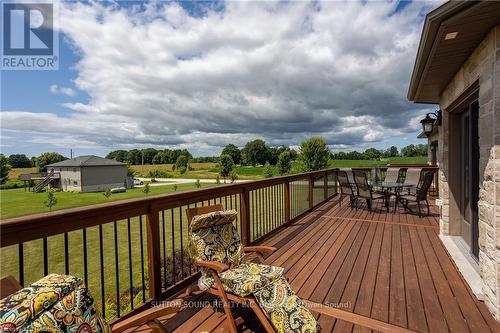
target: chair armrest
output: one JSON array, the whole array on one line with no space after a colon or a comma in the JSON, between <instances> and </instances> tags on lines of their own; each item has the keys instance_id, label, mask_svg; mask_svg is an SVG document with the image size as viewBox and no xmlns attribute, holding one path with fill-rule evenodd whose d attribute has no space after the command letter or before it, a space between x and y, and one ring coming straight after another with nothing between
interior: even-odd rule
<instances>
[{"instance_id":1,"label":"chair armrest","mask_svg":"<svg viewBox=\"0 0 500 333\"><path fill-rule=\"evenodd\" d=\"M119 333L131 328L140 326L144 324L148 324L152 323L155 319L169 315L174 315L182 309L182 300L178 299L171 301L166 301L167 306L156 306L141 312L133 316L112 325L111 330L114 333Z\"/></svg>"},{"instance_id":2,"label":"chair armrest","mask_svg":"<svg viewBox=\"0 0 500 333\"><path fill-rule=\"evenodd\" d=\"M198 266L207 268L212 269L219 273L225 271L229 269L229 266L223 263L212 261L204 261L199 259L195 259L194 262L194 264Z\"/></svg>"},{"instance_id":3,"label":"chair armrest","mask_svg":"<svg viewBox=\"0 0 500 333\"><path fill-rule=\"evenodd\" d=\"M244 246L243 248L244 252L257 252L261 254L271 254L277 250L275 247L265 246Z\"/></svg>"}]
</instances>

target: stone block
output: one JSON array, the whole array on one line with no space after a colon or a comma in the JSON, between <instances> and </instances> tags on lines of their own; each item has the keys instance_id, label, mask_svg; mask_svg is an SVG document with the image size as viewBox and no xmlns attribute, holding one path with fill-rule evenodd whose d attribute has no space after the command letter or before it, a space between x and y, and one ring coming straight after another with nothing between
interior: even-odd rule
<instances>
[{"instance_id":1,"label":"stone block","mask_svg":"<svg viewBox=\"0 0 500 333\"><path fill-rule=\"evenodd\" d=\"M486 225L484 222L480 221L479 221L478 225L479 233L478 241L481 251L485 251L486 243Z\"/></svg>"},{"instance_id":2,"label":"stone block","mask_svg":"<svg viewBox=\"0 0 500 333\"><path fill-rule=\"evenodd\" d=\"M492 227L496 226L495 225L495 211L494 206L493 206L482 201L478 203L478 206L479 220L483 222Z\"/></svg>"}]
</instances>

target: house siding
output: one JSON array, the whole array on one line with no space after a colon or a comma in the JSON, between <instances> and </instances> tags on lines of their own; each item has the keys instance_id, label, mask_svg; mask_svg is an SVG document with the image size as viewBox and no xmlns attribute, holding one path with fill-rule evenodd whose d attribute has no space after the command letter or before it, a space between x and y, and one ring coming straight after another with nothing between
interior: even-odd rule
<instances>
[{"instance_id":1,"label":"house siding","mask_svg":"<svg viewBox=\"0 0 500 333\"><path fill-rule=\"evenodd\" d=\"M59 188L64 191L69 191L80 192L82 191L81 184L81 167L54 167L53 170L60 173L60 178L58 182L54 184L54 187Z\"/></svg>"},{"instance_id":2,"label":"house siding","mask_svg":"<svg viewBox=\"0 0 500 333\"><path fill-rule=\"evenodd\" d=\"M500 26L493 28L456 74L441 95L440 106L443 111L443 121L439 133L438 159L440 167L439 176L440 197L442 201L440 220L440 232L444 235L457 235L456 218L456 200L447 180L454 177L450 173L450 145L449 145L451 118L450 114L447 110L454 101L476 82L479 82L479 147L480 151L479 172L479 183L480 187L478 207L479 223L479 267L483 285L484 302L497 320L500 320Z\"/></svg>"},{"instance_id":3,"label":"house siding","mask_svg":"<svg viewBox=\"0 0 500 333\"><path fill-rule=\"evenodd\" d=\"M115 166L96 166L86 167L82 168L82 192L93 192L104 191L109 188L112 188L125 186L125 182L127 177L127 169L126 165L119 165Z\"/></svg>"}]
</instances>

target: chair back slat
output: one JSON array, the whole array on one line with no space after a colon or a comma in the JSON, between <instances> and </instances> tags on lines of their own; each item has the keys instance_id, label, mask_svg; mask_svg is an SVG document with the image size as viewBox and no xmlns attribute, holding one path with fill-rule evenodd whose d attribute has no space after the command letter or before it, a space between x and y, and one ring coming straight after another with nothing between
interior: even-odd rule
<instances>
[{"instance_id":1,"label":"chair back slat","mask_svg":"<svg viewBox=\"0 0 500 333\"><path fill-rule=\"evenodd\" d=\"M354 180L357 188L358 196L365 198L371 198L371 190L369 184L368 186L368 181L367 176L365 171L357 170L355 171L354 172Z\"/></svg>"},{"instance_id":2,"label":"chair back slat","mask_svg":"<svg viewBox=\"0 0 500 333\"><path fill-rule=\"evenodd\" d=\"M400 181L400 168L388 168L386 172L386 175L384 181L386 182L395 183Z\"/></svg>"},{"instance_id":3,"label":"chair back slat","mask_svg":"<svg viewBox=\"0 0 500 333\"><path fill-rule=\"evenodd\" d=\"M406 172L406 174L404 183L407 184L411 185L418 186L418 185L420 181L421 173L422 169L420 168L408 168Z\"/></svg>"},{"instance_id":4,"label":"chair back slat","mask_svg":"<svg viewBox=\"0 0 500 333\"><path fill-rule=\"evenodd\" d=\"M419 200L425 200L427 196L428 191L433 181L434 175L434 171L427 171L425 174L424 179L422 183L422 185L418 190L417 196Z\"/></svg>"}]
</instances>

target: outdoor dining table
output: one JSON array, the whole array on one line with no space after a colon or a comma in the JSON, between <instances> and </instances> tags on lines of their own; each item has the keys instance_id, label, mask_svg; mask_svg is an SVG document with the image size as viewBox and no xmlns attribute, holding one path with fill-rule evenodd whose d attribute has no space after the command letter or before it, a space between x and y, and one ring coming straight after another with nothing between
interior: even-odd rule
<instances>
[{"instance_id":1,"label":"outdoor dining table","mask_svg":"<svg viewBox=\"0 0 500 333\"><path fill-rule=\"evenodd\" d=\"M401 190L405 188L409 189L410 188L415 187L415 185L413 184L407 184L400 182L387 182L379 180L375 181L373 180L369 180L368 185L372 187L377 187L381 189L384 194L386 198L386 204L387 208L389 206L390 192L391 189L394 189L394 193L396 193L396 200L398 200L398 196ZM396 204L394 210L395 213L396 208Z\"/></svg>"}]
</instances>

